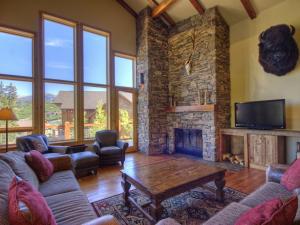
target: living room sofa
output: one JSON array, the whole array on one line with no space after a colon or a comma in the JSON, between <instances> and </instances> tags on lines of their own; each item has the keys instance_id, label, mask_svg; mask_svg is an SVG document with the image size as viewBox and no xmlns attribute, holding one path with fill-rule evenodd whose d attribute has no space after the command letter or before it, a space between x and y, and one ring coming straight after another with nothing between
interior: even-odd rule
<instances>
[{"instance_id":1,"label":"living room sofa","mask_svg":"<svg viewBox=\"0 0 300 225\"><path fill-rule=\"evenodd\" d=\"M49 207L52 211L58 225L109 225L119 224L112 216L107 216L98 219L86 196L80 189L80 187L73 173L71 157L68 155L56 155L50 154L49 159L54 166L54 174L45 182L41 183L32 169L27 164L25 160L25 152L15 151L11 152L0 154L0 225L8 225L8 188L12 180L16 175L27 181L38 190L45 198Z\"/></svg>"},{"instance_id":2,"label":"living room sofa","mask_svg":"<svg viewBox=\"0 0 300 225\"><path fill-rule=\"evenodd\" d=\"M275 164L277 165L270 165L266 172L266 183L259 188L255 191L239 202L235 202L230 204L218 213L203 224L204 225L234 225L237 220L243 213L259 204L272 199L277 198L286 199L294 195L299 195L300 191L297 189L292 192L286 190L284 186L280 184L280 180L283 174L288 167L287 165ZM181 225L174 220L170 218L159 221L159 225ZM298 203L299 207L295 218L294 223L296 225L300 224L300 198L298 198Z\"/></svg>"}]
</instances>

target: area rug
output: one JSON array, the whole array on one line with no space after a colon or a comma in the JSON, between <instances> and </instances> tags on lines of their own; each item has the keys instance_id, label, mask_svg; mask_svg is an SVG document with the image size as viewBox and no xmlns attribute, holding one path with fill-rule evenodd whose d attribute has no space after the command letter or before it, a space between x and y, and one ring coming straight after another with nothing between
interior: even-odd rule
<instances>
[{"instance_id":1,"label":"area rug","mask_svg":"<svg viewBox=\"0 0 300 225\"><path fill-rule=\"evenodd\" d=\"M173 218L183 225L195 225L201 224L206 221L211 217L224 208L224 207L232 202L238 202L246 196L245 194L233 189L225 187L224 189L225 193L225 199L224 203L217 202L215 199L215 195L214 191L216 188L211 182L210 184L196 188L166 200L161 203L164 208L161 219L169 217ZM122 194L91 203L98 216L109 214L113 215L122 225L151 225L150 221L146 218L143 215L136 207L131 207L129 208L124 205ZM130 192L132 197L142 206L148 203L149 199L139 191L135 189Z\"/></svg>"}]
</instances>

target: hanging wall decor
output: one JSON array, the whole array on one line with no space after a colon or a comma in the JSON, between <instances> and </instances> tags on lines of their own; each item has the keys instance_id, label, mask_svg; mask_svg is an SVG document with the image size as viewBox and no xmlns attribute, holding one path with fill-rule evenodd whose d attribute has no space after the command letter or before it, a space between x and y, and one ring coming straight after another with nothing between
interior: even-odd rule
<instances>
[{"instance_id":1,"label":"hanging wall decor","mask_svg":"<svg viewBox=\"0 0 300 225\"><path fill-rule=\"evenodd\" d=\"M283 24L281 25L277 25L271 27L262 33L259 38L260 43L259 44L259 61L263 68L264 68L265 72L277 75L278 76L282 76L286 74L294 69L297 63L299 56L299 52L297 44L293 37L295 30L294 26L290 26Z\"/></svg>"}]
</instances>

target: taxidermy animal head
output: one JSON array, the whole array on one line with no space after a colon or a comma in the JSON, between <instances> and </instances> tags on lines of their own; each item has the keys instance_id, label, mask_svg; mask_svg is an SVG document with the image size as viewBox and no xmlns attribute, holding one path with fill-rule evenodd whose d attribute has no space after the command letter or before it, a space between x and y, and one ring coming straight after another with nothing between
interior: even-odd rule
<instances>
[{"instance_id":1,"label":"taxidermy animal head","mask_svg":"<svg viewBox=\"0 0 300 225\"><path fill-rule=\"evenodd\" d=\"M192 41L192 50L191 54L190 54L188 59L185 63L185 68L187 75L190 75L192 70L192 58L195 52L195 46L196 36L196 32L195 28L194 28L192 33L190 37Z\"/></svg>"},{"instance_id":2,"label":"taxidermy animal head","mask_svg":"<svg viewBox=\"0 0 300 225\"><path fill-rule=\"evenodd\" d=\"M264 67L265 72L274 74L278 76L282 76L286 74L294 69L297 63L299 56L299 51L296 43L293 37L295 31L295 27L282 24L282 25L273 26L268 29L262 33L259 38L260 41L259 46L259 63Z\"/></svg>"}]
</instances>

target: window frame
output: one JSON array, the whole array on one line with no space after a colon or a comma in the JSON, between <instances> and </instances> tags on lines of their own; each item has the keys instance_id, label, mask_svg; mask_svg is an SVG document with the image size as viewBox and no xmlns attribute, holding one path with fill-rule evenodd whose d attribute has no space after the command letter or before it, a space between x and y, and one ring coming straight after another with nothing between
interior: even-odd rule
<instances>
[{"instance_id":1,"label":"window frame","mask_svg":"<svg viewBox=\"0 0 300 225\"><path fill-rule=\"evenodd\" d=\"M74 88L74 139L68 139L56 141L49 141L52 143L64 143L73 142L77 140L78 133L78 129L76 117L78 113L77 95L78 91L79 82L78 81L78 74L77 70L78 66L78 51L77 47L78 31L77 23L74 21L62 18L63 17L56 16L48 13L42 12L41 15L41 30L40 34L41 38L41 56L42 88L43 86L42 93L43 98L42 103L42 119L41 123L42 127L42 133L45 134L45 111L46 113L45 106L46 106L45 101L45 87L46 83L52 83L72 85ZM74 75L73 80L61 80L50 78L46 78L45 71L45 32L44 21L46 20L51 21L57 23L65 25L73 28L73 35L74 69Z\"/></svg>"},{"instance_id":2,"label":"window frame","mask_svg":"<svg viewBox=\"0 0 300 225\"><path fill-rule=\"evenodd\" d=\"M113 60L113 65L115 69L115 57L123 58L128 59L133 61L133 66L132 71L133 69L133 75L132 79L133 85L132 87L120 86L116 85L116 82L114 78L114 86L117 88L125 89L130 90L136 89L136 56L135 56L128 54L115 51L114 53ZM115 77L115 74L114 75Z\"/></svg>"},{"instance_id":3,"label":"window frame","mask_svg":"<svg viewBox=\"0 0 300 225\"><path fill-rule=\"evenodd\" d=\"M82 141L89 141L94 139L92 138L85 138L84 131L84 87L93 87L104 88L106 89L107 115L107 128L108 130L111 126L111 120L112 118L110 113L111 111L111 95L112 91L111 66L111 33L95 27L83 24L80 24L80 30L82 40L80 41L81 53L81 58L82 68L81 75L82 73L81 79L82 81L80 85L81 85L82 95L82 113L81 111L82 116L83 132L81 137ZM85 31L106 37L107 38L106 49L106 64L107 68L106 73L106 84L100 84L96 83L84 82L84 55L83 53L84 47L83 32Z\"/></svg>"},{"instance_id":4,"label":"window frame","mask_svg":"<svg viewBox=\"0 0 300 225\"><path fill-rule=\"evenodd\" d=\"M15 35L28 38L31 38L32 42L32 55L31 59L32 63L32 75L30 76L25 76L13 74L0 74L0 79L3 80L9 80L25 82L30 82L32 87L31 94L32 92L32 118L36 115L36 113L35 106L37 101L36 94L36 80L37 76L36 75L37 71L36 64L36 33L32 31L17 28L9 26L6 26L0 25L0 32L6 33L8 34ZM32 119L32 127L8 127L8 133L28 132L31 133L35 130L36 124L36 120ZM0 128L0 132L1 134L6 133L6 132L5 128ZM15 148L15 144L9 144L9 149ZM0 150L1 150L5 149L5 145L0 145Z\"/></svg>"}]
</instances>

